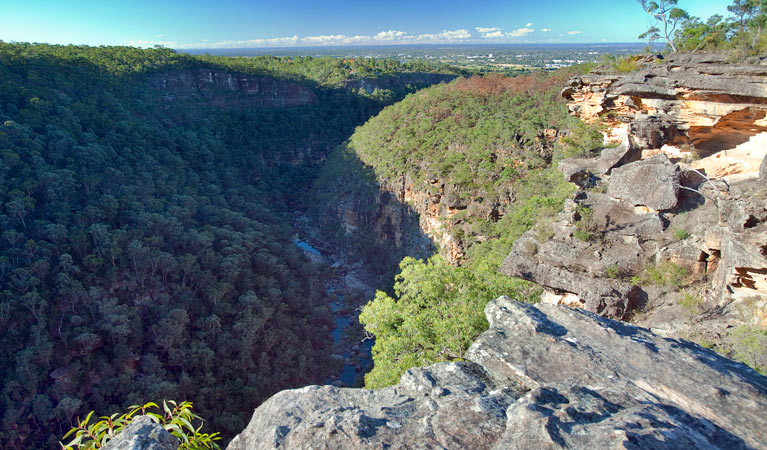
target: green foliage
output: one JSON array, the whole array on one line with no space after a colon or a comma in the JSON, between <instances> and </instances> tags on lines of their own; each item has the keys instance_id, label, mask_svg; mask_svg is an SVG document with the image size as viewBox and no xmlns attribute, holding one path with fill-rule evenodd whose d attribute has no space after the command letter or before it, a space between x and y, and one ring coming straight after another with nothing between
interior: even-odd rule
<instances>
[{"instance_id":1,"label":"green foliage","mask_svg":"<svg viewBox=\"0 0 767 450\"><path fill-rule=\"evenodd\" d=\"M767 332L764 328L750 325L742 325L735 328L728 336L726 340L727 345L727 349L734 359L738 360L750 366L763 375L767 375Z\"/></svg>"},{"instance_id":2,"label":"green foliage","mask_svg":"<svg viewBox=\"0 0 767 450\"><path fill-rule=\"evenodd\" d=\"M693 317L700 313L700 309L704 302L702 297L698 295L685 291L682 297L679 302L679 304L686 312L689 316Z\"/></svg>"},{"instance_id":3,"label":"green foliage","mask_svg":"<svg viewBox=\"0 0 767 450\"><path fill-rule=\"evenodd\" d=\"M763 0L735 0L726 8L733 15L727 19L719 15L714 15L705 20L690 15L685 11L676 7L678 0L661 0L657 1L639 0L644 10L655 19L655 24L638 38L647 39L651 42L660 39L665 40L672 51L694 52L699 51L729 50L736 59L762 54L767 48L767 2Z\"/></svg>"},{"instance_id":4,"label":"green foliage","mask_svg":"<svg viewBox=\"0 0 767 450\"><path fill-rule=\"evenodd\" d=\"M673 232L676 239L681 241L686 239L690 237L690 233L685 229L683 228L675 228Z\"/></svg>"},{"instance_id":5,"label":"green foliage","mask_svg":"<svg viewBox=\"0 0 767 450\"><path fill-rule=\"evenodd\" d=\"M613 264L606 269L606 275L607 277L615 279L615 278L619 278L620 274L620 270L616 264Z\"/></svg>"},{"instance_id":6,"label":"green foliage","mask_svg":"<svg viewBox=\"0 0 767 450\"><path fill-rule=\"evenodd\" d=\"M664 261L656 265L647 266L640 274L632 278L632 283L636 285L645 285L652 284L669 287L678 290L690 283L690 275L689 270L684 267L668 261Z\"/></svg>"},{"instance_id":7,"label":"green foliage","mask_svg":"<svg viewBox=\"0 0 767 450\"><path fill-rule=\"evenodd\" d=\"M576 147L590 151L602 142L601 134L569 116L559 92L561 82L573 72L563 72L548 76L538 74L512 79L494 76L464 80L423 90L390 107L356 131L339 157L350 158L355 154L367 169L365 186L374 189L402 178L413 181L415 191L430 192L435 184L444 185L455 195L496 206L498 214L481 214L482 207L470 207L451 216L451 234L467 248L461 267L450 266L438 255L424 263L409 257L402 260L393 295L380 292L364 309L360 319L368 332L376 336L373 371L366 376L367 387L381 387L395 383L406 369L418 365L461 358L469 345L486 326L483 309L488 301L504 294L523 301L536 302L541 290L526 281L511 279L496 272L518 237L541 221L549 220L561 209L564 199L572 195L574 188L551 165L551 160ZM571 129L568 139L550 141L545 138L544 129ZM345 180L347 173L335 171L326 176L338 186L353 186L359 181ZM369 203L360 198L359 204Z\"/></svg>"},{"instance_id":8,"label":"green foliage","mask_svg":"<svg viewBox=\"0 0 767 450\"><path fill-rule=\"evenodd\" d=\"M61 444L62 450L91 449L98 449L114 438L127 426L131 423L133 417L138 413L148 416L181 442L180 449L191 450L220 449L215 441L220 440L219 433L202 433L203 421L200 417L192 412L192 403L188 402L178 403L172 400L164 401L161 412L157 404L152 402L140 406L136 405L130 407L128 413L103 416L93 423L89 423L94 411L90 412L83 421L77 419L77 426L71 429L62 439L66 439L70 436L75 435L73 439L66 444Z\"/></svg>"},{"instance_id":9,"label":"green foliage","mask_svg":"<svg viewBox=\"0 0 767 450\"><path fill-rule=\"evenodd\" d=\"M488 327L483 310L488 301L516 289L515 285L523 282L499 277L492 283L466 269L449 265L439 256L434 256L426 262L407 257L400 263L401 272L397 275L393 298L379 290L374 299L363 308L360 319L366 331L376 335L376 341L373 351L375 366L365 377L366 388L379 388L396 383L400 376L409 368L441 361L460 360L474 339Z\"/></svg>"},{"instance_id":10,"label":"green foliage","mask_svg":"<svg viewBox=\"0 0 767 450\"><path fill-rule=\"evenodd\" d=\"M582 205L578 205L576 208L576 216L575 229L573 232L573 236L582 241L589 241L597 237L598 237L598 228L594 220L592 208Z\"/></svg>"},{"instance_id":11,"label":"green foliage","mask_svg":"<svg viewBox=\"0 0 767 450\"><path fill-rule=\"evenodd\" d=\"M600 58L600 66L614 70L619 73L629 73L638 69L641 67L641 60L637 56L629 55L619 58L609 54L603 54Z\"/></svg>"},{"instance_id":12,"label":"green foliage","mask_svg":"<svg viewBox=\"0 0 767 450\"><path fill-rule=\"evenodd\" d=\"M639 36L639 39L647 39L651 42L663 38L675 53L677 50L676 43L672 40L678 25L684 20L689 18L689 14L685 11L676 7L679 0L638 0L645 12L652 16L655 21L656 25L650 27L646 32Z\"/></svg>"}]
</instances>

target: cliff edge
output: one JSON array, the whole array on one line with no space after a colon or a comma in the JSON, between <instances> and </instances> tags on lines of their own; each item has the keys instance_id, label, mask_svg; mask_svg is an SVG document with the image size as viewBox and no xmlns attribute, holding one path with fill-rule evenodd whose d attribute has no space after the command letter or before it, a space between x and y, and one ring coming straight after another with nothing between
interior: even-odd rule
<instances>
[{"instance_id":1,"label":"cliff edge","mask_svg":"<svg viewBox=\"0 0 767 450\"><path fill-rule=\"evenodd\" d=\"M406 372L398 385L379 390L343 389L330 386L311 386L279 393L257 408L248 427L230 443L228 450L291 448L333 449L388 448L678 448L767 448L763 433L767 420L762 412L767 405L767 379L745 366L689 342L659 337L644 329L600 317L587 311L551 305L531 306L500 297L484 309L491 326L471 347L466 361L439 364Z\"/></svg>"}]
</instances>

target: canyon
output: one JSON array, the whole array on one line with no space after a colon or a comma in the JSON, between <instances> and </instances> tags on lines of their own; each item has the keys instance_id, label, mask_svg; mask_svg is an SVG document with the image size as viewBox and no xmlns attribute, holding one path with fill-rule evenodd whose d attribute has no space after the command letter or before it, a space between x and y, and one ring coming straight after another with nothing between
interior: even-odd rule
<instances>
[{"instance_id":1,"label":"canyon","mask_svg":"<svg viewBox=\"0 0 767 450\"><path fill-rule=\"evenodd\" d=\"M767 377L694 342L726 346L739 326L764 326L767 313L767 148L763 145L767 112L766 60L752 64L731 64L721 55L690 55L639 59L639 69L627 74L603 70L569 80L561 95L570 101L569 112L585 120L606 122L605 147L597 156L559 160L558 169L577 189L546 230L530 230L517 239L500 269L503 274L532 281L544 289L541 304L527 305L503 296L489 303L484 311L490 326L472 345L464 360L408 370L397 385L378 390L315 386L279 392L255 410L250 424L229 445L228 450L284 448L767 448L764 437ZM502 204L485 205L480 198L466 201L449 182L434 179L431 192L418 191L413 180L404 177L373 182L371 191L341 193L336 204L318 208L341 224L344 234L366 229L379 247L406 254L428 253L429 241L452 263L461 264L465 245L450 233L449 219L463 209L490 217L504 210ZM555 130L539 140L545 146L565 136Z\"/></svg>"}]
</instances>

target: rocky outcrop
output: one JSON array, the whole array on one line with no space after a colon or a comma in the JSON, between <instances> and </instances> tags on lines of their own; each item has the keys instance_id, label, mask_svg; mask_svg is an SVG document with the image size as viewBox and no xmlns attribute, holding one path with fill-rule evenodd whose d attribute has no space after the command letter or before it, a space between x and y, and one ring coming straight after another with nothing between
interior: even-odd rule
<instances>
[{"instance_id":1,"label":"rocky outcrop","mask_svg":"<svg viewBox=\"0 0 767 450\"><path fill-rule=\"evenodd\" d=\"M104 450L176 450L179 446L179 441L162 427L147 416L138 416L113 439L107 442L102 448Z\"/></svg>"},{"instance_id":2,"label":"rocky outcrop","mask_svg":"<svg viewBox=\"0 0 767 450\"><path fill-rule=\"evenodd\" d=\"M571 79L563 94L570 102L568 107L571 113L589 121L600 119L624 129L628 128L640 146L647 148L659 148L666 143L685 143L694 145L697 149L706 150L742 142L757 133L767 131L767 84L764 80L767 73L767 60L757 64L736 64L728 62L725 54L674 54L663 60L649 58L641 62L641 68L628 74L618 74L605 70L598 70L587 75Z\"/></svg>"},{"instance_id":3,"label":"rocky outcrop","mask_svg":"<svg viewBox=\"0 0 767 450\"><path fill-rule=\"evenodd\" d=\"M466 362L441 364L408 371L398 385L376 391L313 386L276 394L256 410L248 427L230 443L228 450L288 448L339 449L386 448L506 449L549 448L639 448L710 449L767 448L763 433L767 420L763 413L767 403L767 379L742 364L736 363L689 342L659 337L644 329L601 318L583 310L549 305L531 306L500 297L484 309L491 326L470 348Z\"/></svg>"},{"instance_id":4,"label":"rocky outcrop","mask_svg":"<svg viewBox=\"0 0 767 450\"><path fill-rule=\"evenodd\" d=\"M153 75L149 80L153 87L161 92L162 98L170 103L189 101L202 101L216 108L238 109L285 108L302 106L315 103L318 96L305 85L290 81L232 72L211 68L197 68L199 69L180 70Z\"/></svg>"},{"instance_id":5,"label":"rocky outcrop","mask_svg":"<svg viewBox=\"0 0 767 450\"><path fill-rule=\"evenodd\" d=\"M767 300L767 291L763 289L767 238L761 207L767 186L760 164L767 156L767 81L767 64L731 64L721 55L672 55L664 61L651 58L640 61L640 69L624 75L600 70L571 80L563 92L571 113L588 121L600 121L609 125L608 140L621 138L621 145L604 149L597 158L561 160L558 167L567 179L580 187L569 206L551 225L553 236L540 242L540 230L531 231L517 241L502 268L503 273L537 282L545 288L544 302L579 306L608 317L628 319L630 308L641 305L648 314L639 321L677 335L681 316L690 312L679 309L679 284L702 299L700 310L718 309L717 318L733 301L743 298ZM643 282L633 291L621 286L632 277L641 280L651 270L657 279ZM664 270L687 274L671 287ZM668 309L671 304L678 312L655 314L656 308ZM722 319L723 329L739 323Z\"/></svg>"}]
</instances>

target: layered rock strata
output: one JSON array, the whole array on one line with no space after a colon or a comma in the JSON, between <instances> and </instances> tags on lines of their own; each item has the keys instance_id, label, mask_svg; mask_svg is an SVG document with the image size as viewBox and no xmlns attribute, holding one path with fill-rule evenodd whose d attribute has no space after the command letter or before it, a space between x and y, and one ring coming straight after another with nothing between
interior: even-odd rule
<instances>
[{"instance_id":1,"label":"layered rock strata","mask_svg":"<svg viewBox=\"0 0 767 450\"><path fill-rule=\"evenodd\" d=\"M643 148L660 148L663 144L672 142L692 144L699 149L730 147L757 133L767 131L767 90L767 59L757 64L736 64L728 62L726 54L674 54L665 59L649 58L641 62L641 68L628 74L612 74L609 70L595 71L585 76L572 78L562 94L570 101L569 108L571 113L588 121L604 120L622 129L628 129Z\"/></svg>"}]
</instances>

